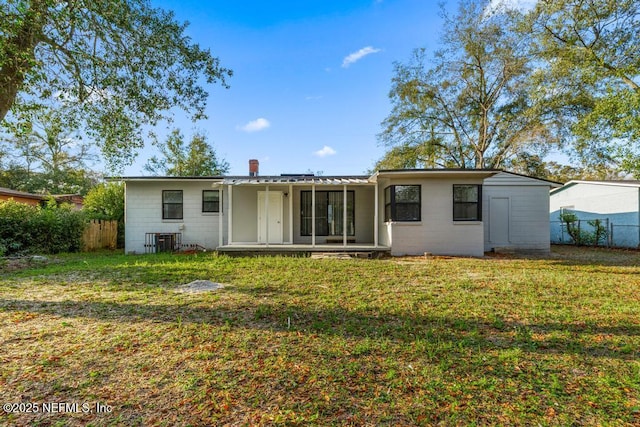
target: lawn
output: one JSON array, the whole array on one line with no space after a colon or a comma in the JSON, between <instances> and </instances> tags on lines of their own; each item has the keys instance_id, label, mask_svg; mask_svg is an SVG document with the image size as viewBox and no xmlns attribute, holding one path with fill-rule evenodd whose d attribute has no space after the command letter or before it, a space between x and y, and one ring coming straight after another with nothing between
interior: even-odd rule
<instances>
[{"instance_id":1,"label":"lawn","mask_svg":"<svg viewBox=\"0 0 640 427\"><path fill-rule=\"evenodd\" d=\"M127 256L110 254L64 255L16 269L6 265L0 273L0 403L16 403L0 414L0 424L56 426L79 425L113 426L234 425L640 425L640 253L591 249L555 248L550 258L495 257L480 259L434 257L375 260L342 260L274 257L234 258L212 254ZM195 294L175 292L177 288L198 278L227 284L219 291Z\"/></svg>"}]
</instances>

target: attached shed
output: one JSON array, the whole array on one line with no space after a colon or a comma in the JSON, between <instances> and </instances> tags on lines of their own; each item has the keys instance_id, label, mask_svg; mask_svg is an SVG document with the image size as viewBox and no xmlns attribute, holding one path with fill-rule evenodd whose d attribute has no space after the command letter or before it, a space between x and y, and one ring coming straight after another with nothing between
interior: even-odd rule
<instances>
[{"instance_id":1,"label":"attached shed","mask_svg":"<svg viewBox=\"0 0 640 427\"><path fill-rule=\"evenodd\" d=\"M549 189L561 187L559 183L503 171L484 180L483 204L484 230L484 251L500 250L526 252L549 252L550 248L549 207Z\"/></svg>"}]
</instances>

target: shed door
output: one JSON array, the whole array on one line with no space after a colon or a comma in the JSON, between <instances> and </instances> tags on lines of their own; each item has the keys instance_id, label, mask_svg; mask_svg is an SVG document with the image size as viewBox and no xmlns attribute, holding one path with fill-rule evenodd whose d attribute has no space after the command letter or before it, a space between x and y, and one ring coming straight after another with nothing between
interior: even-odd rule
<instances>
[{"instance_id":1,"label":"shed door","mask_svg":"<svg viewBox=\"0 0 640 427\"><path fill-rule=\"evenodd\" d=\"M489 240L492 244L505 245L509 243L509 197L493 197L490 199L489 214Z\"/></svg>"}]
</instances>

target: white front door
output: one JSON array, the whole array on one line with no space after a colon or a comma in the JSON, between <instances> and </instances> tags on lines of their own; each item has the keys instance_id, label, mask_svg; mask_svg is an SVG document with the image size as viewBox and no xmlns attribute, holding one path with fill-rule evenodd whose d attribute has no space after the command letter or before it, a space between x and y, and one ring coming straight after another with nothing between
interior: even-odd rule
<instances>
[{"instance_id":1,"label":"white front door","mask_svg":"<svg viewBox=\"0 0 640 427\"><path fill-rule=\"evenodd\" d=\"M283 228L282 224L283 208L283 193L280 191L258 191L258 243L283 244Z\"/></svg>"},{"instance_id":2,"label":"white front door","mask_svg":"<svg viewBox=\"0 0 640 427\"><path fill-rule=\"evenodd\" d=\"M493 197L490 199L489 212L489 240L492 244L505 245L509 243L509 198L505 197Z\"/></svg>"}]
</instances>

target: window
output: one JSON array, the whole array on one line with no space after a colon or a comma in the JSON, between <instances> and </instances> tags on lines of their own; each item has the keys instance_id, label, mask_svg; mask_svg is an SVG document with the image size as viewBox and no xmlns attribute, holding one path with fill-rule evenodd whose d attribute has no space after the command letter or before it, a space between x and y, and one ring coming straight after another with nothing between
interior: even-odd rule
<instances>
[{"instance_id":1,"label":"window","mask_svg":"<svg viewBox=\"0 0 640 427\"><path fill-rule=\"evenodd\" d=\"M217 213L221 211L220 194L219 190L203 190L202 203L202 213Z\"/></svg>"},{"instance_id":2,"label":"window","mask_svg":"<svg viewBox=\"0 0 640 427\"><path fill-rule=\"evenodd\" d=\"M162 193L163 203L162 219L183 219L183 190L164 190Z\"/></svg>"},{"instance_id":3,"label":"window","mask_svg":"<svg viewBox=\"0 0 640 427\"><path fill-rule=\"evenodd\" d=\"M315 234L318 236L342 236L345 228L343 213L344 211L344 195L343 191L315 191L315 223L316 221ZM301 191L301 236L312 236L312 191ZM354 217L355 206L354 199L354 191L347 191L347 222L346 227L347 235L351 236L355 236Z\"/></svg>"},{"instance_id":4,"label":"window","mask_svg":"<svg viewBox=\"0 0 640 427\"><path fill-rule=\"evenodd\" d=\"M385 221L421 221L421 185L395 185L385 188Z\"/></svg>"},{"instance_id":5,"label":"window","mask_svg":"<svg viewBox=\"0 0 640 427\"><path fill-rule=\"evenodd\" d=\"M481 221L481 185L453 185L453 221Z\"/></svg>"}]
</instances>

